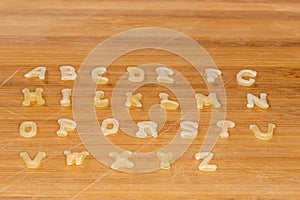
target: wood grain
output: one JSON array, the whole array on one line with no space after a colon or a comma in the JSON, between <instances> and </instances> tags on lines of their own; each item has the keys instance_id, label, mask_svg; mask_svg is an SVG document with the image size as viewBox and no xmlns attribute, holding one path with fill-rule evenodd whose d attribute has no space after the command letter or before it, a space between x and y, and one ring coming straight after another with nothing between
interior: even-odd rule
<instances>
[{"instance_id":1,"label":"wood grain","mask_svg":"<svg viewBox=\"0 0 300 200\"><path fill-rule=\"evenodd\" d=\"M191 0L177 1L120 1L46 0L42 1L0 0L0 164L0 197L39 198L128 199L300 199L300 193L300 109L300 81L299 76L300 64L300 4L298 0L291 1L277 0L250 1L228 0L197 1ZM171 170L162 170L145 174L129 174L111 170L89 155L83 166L71 167L65 165L64 150L81 151L85 149L75 130L66 138L58 138L55 133L58 128L57 121L60 117L72 117L72 109L59 106L61 88L68 87L72 88L73 84L60 81L59 65L74 65L77 70L85 58L97 44L114 34L134 28L151 26L170 28L186 34L196 40L205 47L223 74L227 98L227 118L236 122L236 128L231 130L230 139L219 140L213 151L215 155L211 163L217 164L219 168L216 172L201 172L197 169L199 162L194 159L194 155L200 148L209 124L210 109L201 112L201 124L198 136L185 154L173 164ZM116 81L125 71L126 67L153 62L166 64L183 73L191 83L196 92L207 92L202 80L184 59L164 51L140 50L124 55L114 62L107 74L113 81L105 89L109 97ZM146 152L158 149L169 143L179 126L167 127L179 118L176 113L169 117L164 129L171 128L157 140L138 140L122 134L110 136L111 141L122 148ZM21 105L23 97L20 89L25 87L31 88L41 87L45 90L44 95L47 102L47 106L34 106L27 108ZM247 92L257 94L267 92L271 108L265 111L256 108L252 110L246 109L246 101L245 97ZM33 157L38 151L44 151L48 154L39 169L27 169L18 155L22 151L26 151ZM258 72L255 86L247 88L237 85L235 78L236 73L243 68L250 68ZM147 119L147 110L153 101L157 101L156 93L164 89L149 85L139 89L143 92L154 90L145 103L145 108L130 112L135 120ZM248 128L250 123L256 123L265 131L268 123L277 124L274 137L269 141L258 140ZM38 135L32 139L22 138L18 132L19 124L25 120L35 121L38 125ZM47 66L48 70L46 81L24 79L23 75L32 68L41 65ZM109 108L97 112L99 121L112 115Z\"/></svg>"}]
</instances>

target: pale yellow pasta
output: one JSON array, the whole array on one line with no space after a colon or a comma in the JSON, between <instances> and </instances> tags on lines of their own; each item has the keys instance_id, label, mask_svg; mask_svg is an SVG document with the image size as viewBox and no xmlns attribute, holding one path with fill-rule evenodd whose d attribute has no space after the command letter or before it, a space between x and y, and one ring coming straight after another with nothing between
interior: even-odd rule
<instances>
[{"instance_id":1,"label":"pale yellow pasta","mask_svg":"<svg viewBox=\"0 0 300 200\"><path fill-rule=\"evenodd\" d=\"M216 93L212 92L214 93L211 93L207 96L206 96L202 94L197 94L195 95L197 104L197 108L199 109L203 109L204 106L213 106L215 108L220 108L221 106L221 105L217 98Z\"/></svg>"},{"instance_id":2,"label":"pale yellow pasta","mask_svg":"<svg viewBox=\"0 0 300 200\"><path fill-rule=\"evenodd\" d=\"M46 157L46 153L44 152L39 152L35 157L33 160L30 158L27 152L21 152L20 155L21 158L23 158L23 160L27 168L37 168L39 167L42 160L42 159Z\"/></svg>"},{"instance_id":3,"label":"pale yellow pasta","mask_svg":"<svg viewBox=\"0 0 300 200\"><path fill-rule=\"evenodd\" d=\"M237 81L239 85L244 86L250 86L254 84L255 83L255 79L252 78L257 76L257 72L252 70L246 69L244 69L237 73ZM252 77L247 80L248 79L244 79L244 77Z\"/></svg>"},{"instance_id":4,"label":"pale yellow pasta","mask_svg":"<svg viewBox=\"0 0 300 200\"><path fill-rule=\"evenodd\" d=\"M142 96L142 94L138 93L137 94L133 94L129 92L125 93L125 94L127 98L125 105L127 107L142 107L142 104L140 100L141 100Z\"/></svg>"},{"instance_id":5,"label":"pale yellow pasta","mask_svg":"<svg viewBox=\"0 0 300 200\"><path fill-rule=\"evenodd\" d=\"M259 98L256 96L252 94L249 94L248 92L247 97L247 102L248 100L247 108L253 108L255 104L256 105L261 108L264 109L270 108L269 107L269 105L266 98L267 96L267 94L263 93L260 94L260 98Z\"/></svg>"},{"instance_id":6,"label":"pale yellow pasta","mask_svg":"<svg viewBox=\"0 0 300 200\"><path fill-rule=\"evenodd\" d=\"M104 107L108 106L109 102L109 100L104 98L104 92L102 91L95 91L94 101L94 105L97 107Z\"/></svg>"},{"instance_id":7,"label":"pale yellow pasta","mask_svg":"<svg viewBox=\"0 0 300 200\"><path fill-rule=\"evenodd\" d=\"M274 130L276 126L275 124L268 123L270 124L268 124L268 128L267 132L262 132L257 125L250 125L250 130L252 130L254 134L258 139L265 140L270 140L273 136Z\"/></svg>"},{"instance_id":8,"label":"pale yellow pasta","mask_svg":"<svg viewBox=\"0 0 300 200\"><path fill-rule=\"evenodd\" d=\"M196 122L188 121L183 121L181 122L180 123L180 136L183 138L193 138L197 136L198 132L198 125L200 125Z\"/></svg>"},{"instance_id":9,"label":"pale yellow pasta","mask_svg":"<svg viewBox=\"0 0 300 200\"><path fill-rule=\"evenodd\" d=\"M139 129L138 128L138 132L136 132L136 136L140 138L144 138L148 136L146 135L149 135L153 137L157 137L158 135L157 130L158 124L152 121L141 121L143 122L138 122L137 125Z\"/></svg>"},{"instance_id":10,"label":"pale yellow pasta","mask_svg":"<svg viewBox=\"0 0 300 200\"><path fill-rule=\"evenodd\" d=\"M64 155L66 155L66 164L70 166L73 165L82 165L86 158L89 154L90 153L86 151L78 152L73 152L66 150L65 152L64 150Z\"/></svg>"},{"instance_id":11,"label":"pale yellow pasta","mask_svg":"<svg viewBox=\"0 0 300 200\"><path fill-rule=\"evenodd\" d=\"M114 169L119 169L123 167L126 168L130 168L134 167L134 163L128 160L128 159L132 154L132 152L130 151L125 151L121 153L115 152L110 152L109 155L111 157L115 160L111 165L111 168Z\"/></svg>"},{"instance_id":12,"label":"pale yellow pasta","mask_svg":"<svg viewBox=\"0 0 300 200\"><path fill-rule=\"evenodd\" d=\"M167 109L171 109L173 110L178 108L179 107L179 103L178 103L175 101L169 100L169 95L166 93L160 93L159 96L161 100L160 103L160 107L167 110Z\"/></svg>"},{"instance_id":13,"label":"pale yellow pasta","mask_svg":"<svg viewBox=\"0 0 300 200\"><path fill-rule=\"evenodd\" d=\"M31 91L27 88L24 88L22 91L22 92L24 95L24 101L22 103L23 106L30 106L31 104L31 102L36 102L38 106L39 105L44 105L45 103L45 101L42 95L43 89L41 88L37 88L36 87L35 92L29 92Z\"/></svg>"},{"instance_id":14,"label":"pale yellow pasta","mask_svg":"<svg viewBox=\"0 0 300 200\"><path fill-rule=\"evenodd\" d=\"M41 67L37 67L33 69L24 75L25 78L30 78L37 77L41 80L44 80L45 79L46 67L40 66Z\"/></svg>"},{"instance_id":15,"label":"pale yellow pasta","mask_svg":"<svg viewBox=\"0 0 300 200\"><path fill-rule=\"evenodd\" d=\"M73 120L65 118L62 118L57 121L60 126L59 130L56 132L57 136L64 137L66 137L68 135L68 131L72 131L73 130L77 127L77 123Z\"/></svg>"},{"instance_id":16,"label":"pale yellow pasta","mask_svg":"<svg viewBox=\"0 0 300 200\"><path fill-rule=\"evenodd\" d=\"M127 70L129 75L128 80L131 82L142 82L144 80L145 74L144 70L138 67L128 67Z\"/></svg>"},{"instance_id":17,"label":"pale yellow pasta","mask_svg":"<svg viewBox=\"0 0 300 200\"><path fill-rule=\"evenodd\" d=\"M19 131L21 136L28 138L34 137L37 133L37 124L35 122L29 121L25 121L21 123ZM26 129L30 129L31 130L26 130Z\"/></svg>"},{"instance_id":18,"label":"pale yellow pasta","mask_svg":"<svg viewBox=\"0 0 300 200\"><path fill-rule=\"evenodd\" d=\"M213 153L209 152L200 152L195 155L195 159L198 160L203 159L203 160L198 167L199 170L202 171L216 171L217 167L217 165L211 164L209 164L209 163L213 157L214 155Z\"/></svg>"},{"instance_id":19,"label":"pale yellow pasta","mask_svg":"<svg viewBox=\"0 0 300 200\"><path fill-rule=\"evenodd\" d=\"M61 66L60 68L61 76L61 80L66 81L72 80L76 80L77 76L77 74L75 68L72 66Z\"/></svg>"},{"instance_id":20,"label":"pale yellow pasta","mask_svg":"<svg viewBox=\"0 0 300 200\"><path fill-rule=\"evenodd\" d=\"M221 131L220 136L219 134L220 138L228 138L229 136L228 130L229 128L233 128L235 127L235 123L233 121L225 120L221 120L217 122L217 126L221 128L222 128Z\"/></svg>"},{"instance_id":21,"label":"pale yellow pasta","mask_svg":"<svg viewBox=\"0 0 300 200\"><path fill-rule=\"evenodd\" d=\"M158 82L163 83L174 83L174 79L168 76L175 74L174 73L174 71L169 68L165 67L159 67L154 71L156 71L158 75L156 79Z\"/></svg>"},{"instance_id":22,"label":"pale yellow pasta","mask_svg":"<svg viewBox=\"0 0 300 200\"><path fill-rule=\"evenodd\" d=\"M119 124L118 120L112 118L108 118L104 120L103 120L101 124L101 130L103 134L104 135L106 136L112 134L117 133L119 128ZM108 128L108 125L112 125L112 128Z\"/></svg>"},{"instance_id":23,"label":"pale yellow pasta","mask_svg":"<svg viewBox=\"0 0 300 200\"><path fill-rule=\"evenodd\" d=\"M205 71L207 77L207 81L208 83L212 83L216 81L215 80L218 76L222 75L222 71L218 69L212 68L209 68L205 69Z\"/></svg>"},{"instance_id":24,"label":"pale yellow pasta","mask_svg":"<svg viewBox=\"0 0 300 200\"><path fill-rule=\"evenodd\" d=\"M91 72L91 75L94 82L98 84L107 84L109 80L107 77L103 77L102 75L107 71L105 67L96 67L98 68L94 68Z\"/></svg>"},{"instance_id":25,"label":"pale yellow pasta","mask_svg":"<svg viewBox=\"0 0 300 200\"><path fill-rule=\"evenodd\" d=\"M158 153L156 154L161 163L160 164L160 168L163 169L170 169L170 162L173 156L173 153L171 152L165 153L158 151L160 152L156 152Z\"/></svg>"},{"instance_id":26,"label":"pale yellow pasta","mask_svg":"<svg viewBox=\"0 0 300 200\"><path fill-rule=\"evenodd\" d=\"M61 90L62 96L62 100L61 98L60 104L65 107L67 107L71 105L71 99L70 101L71 93L72 90L68 88L63 89Z\"/></svg>"}]
</instances>

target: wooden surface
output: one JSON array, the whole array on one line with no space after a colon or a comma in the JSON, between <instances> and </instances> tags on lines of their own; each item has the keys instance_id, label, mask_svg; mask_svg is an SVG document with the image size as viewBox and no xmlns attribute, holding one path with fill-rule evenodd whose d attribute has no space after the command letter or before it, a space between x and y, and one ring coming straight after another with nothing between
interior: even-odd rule
<instances>
[{"instance_id":1,"label":"wooden surface","mask_svg":"<svg viewBox=\"0 0 300 200\"><path fill-rule=\"evenodd\" d=\"M0 0L0 7L0 197L70 198L121 199L300 199L300 134L299 130L300 82L299 76L300 64L300 1L271 0L257 1L218 0L212 1L121 1L117 0L105 1L56 1L40 1ZM148 26L170 28L188 35L205 47L217 65L224 72L222 76L227 94L227 118L236 122L236 128L230 130L230 138L219 140L213 151L215 155L211 163L217 164L219 168L216 172L200 172L197 168L200 162L194 159L194 154L199 151L209 124L210 108L202 112L198 136L185 154L173 164L171 170L162 170L145 174L129 174L111 170L92 157L88 157L84 165L70 167L65 164L64 150L81 151L85 149L75 130L65 138L58 138L55 133L58 128L57 121L60 117L72 117L72 108L63 108L58 104L61 97L60 90L66 87L72 87L72 83L65 83L60 80L59 65L72 65L78 68L89 53L98 43L114 34L133 28ZM179 71L186 69L182 74L186 76L196 92L207 92L203 81L186 61L175 55L163 51L139 50L121 57L112 64L113 68L106 74L114 81L104 89L109 96L116 80L124 73L127 66L156 62L168 65ZM173 126L168 132L154 140L138 140L121 134L108 137L114 144L129 150L147 152L161 148L173 138L178 126ZM23 107L21 89L25 87L32 89L39 86L45 89L44 96L47 102L46 106ZM267 110L256 108L252 110L246 109L246 97L247 91L257 95L262 92L267 93L271 108ZM238 86L235 77L236 73L243 68L250 68L258 72L255 86L248 88ZM23 150L33 156L39 151L44 151L48 154L38 169L27 169L18 154ZM269 122L277 125L274 137L269 141L258 140L248 128L251 123L256 123L265 131ZM22 137L18 133L19 124L26 120L35 121L38 125L38 135L30 140ZM42 65L47 66L48 70L46 81L24 79L23 75L34 67ZM143 109L131 112L135 120L147 119L147 109L152 103L150 95ZM108 108L97 112L99 121L112 115ZM164 129L179 118L175 111L174 115L170 115ZM142 93L150 89L151 85L141 88Z\"/></svg>"}]
</instances>

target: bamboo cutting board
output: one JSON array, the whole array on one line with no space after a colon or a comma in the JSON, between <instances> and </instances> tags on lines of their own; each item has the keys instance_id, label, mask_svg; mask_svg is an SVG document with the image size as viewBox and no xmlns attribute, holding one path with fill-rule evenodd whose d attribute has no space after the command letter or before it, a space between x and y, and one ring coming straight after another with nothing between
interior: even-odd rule
<instances>
[{"instance_id":1,"label":"bamboo cutting board","mask_svg":"<svg viewBox=\"0 0 300 200\"><path fill-rule=\"evenodd\" d=\"M68 1L0 0L0 162L0 197L23 198L144 199L300 199L300 121L300 81L299 76L300 64L300 2L296 0L286 1L282 0L246 1L231 0L219 1L156 1L121 1L117 0L107 1ZM216 172L200 172L197 167L201 161L194 160L194 156L199 150L209 126L210 108L201 111L199 133L187 151L172 165L170 170L161 170L149 173L133 174L115 171L102 164L92 156L88 156L83 166L67 166L63 150L81 151L86 150L76 131L71 131L66 139L55 136L58 129L57 119L64 117L72 119L72 109L60 107L61 89L73 87L73 82L61 82L59 67L63 65L73 65L78 71L81 64L92 49L99 43L117 33L138 27L160 27L173 29L189 36L204 46L222 73L227 99L227 118L235 122L237 127L230 130L230 138L219 140L213 150L215 155L211 163L219 166ZM111 79L111 83L102 88L110 96L117 80L126 72L126 67L155 62L170 66L183 74L197 93L207 93L207 88L203 84L203 80L187 61L176 55L162 50L145 49L128 53L115 60L106 74ZM170 142L178 130L180 112L168 113L168 118L161 130L165 132L156 139L139 140L123 134L109 135L109 140L117 146L131 151L148 152L158 150ZM154 102L159 103L158 92L169 90L156 84L149 84L138 89L143 94L149 93L142 109L129 111L134 121L149 120L148 110ZM43 87L46 106L22 107L23 96L21 90L26 87L32 90L37 87ZM263 111L257 107L251 110L246 108L246 93L252 93L256 95L263 92L267 93L271 108ZM235 76L237 72L248 67L258 72L255 85L249 88L237 85ZM32 158L39 151L46 151L47 155L38 169L27 169L18 154L25 150ZM249 124L257 124L265 131L269 122L277 125L273 138L268 141L258 140L249 129ZM29 139L19 136L19 125L24 121L35 121L38 125L38 135ZM47 66L46 81L24 79L23 75L36 66ZM112 116L110 107L96 110L99 121ZM171 97L176 98L172 92Z\"/></svg>"}]
</instances>

